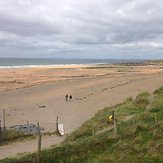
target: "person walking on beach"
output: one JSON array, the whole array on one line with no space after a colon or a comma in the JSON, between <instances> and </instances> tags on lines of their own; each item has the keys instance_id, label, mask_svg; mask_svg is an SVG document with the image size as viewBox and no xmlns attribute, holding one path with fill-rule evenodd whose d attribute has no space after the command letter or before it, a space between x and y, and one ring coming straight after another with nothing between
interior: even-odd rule
<instances>
[{"instance_id":1,"label":"person walking on beach","mask_svg":"<svg viewBox=\"0 0 163 163\"><path fill-rule=\"evenodd\" d=\"M69 99L72 100L72 95L71 96L70 94Z\"/></svg>"},{"instance_id":2,"label":"person walking on beach","mask_svg":"<svg viewBox=\"0 0 163 163\"><path fill-rule=\"evenodd\" d=\"M66 94L65 97L66 101L68 101L68 94Z\"/></svg>"}]
</instances>

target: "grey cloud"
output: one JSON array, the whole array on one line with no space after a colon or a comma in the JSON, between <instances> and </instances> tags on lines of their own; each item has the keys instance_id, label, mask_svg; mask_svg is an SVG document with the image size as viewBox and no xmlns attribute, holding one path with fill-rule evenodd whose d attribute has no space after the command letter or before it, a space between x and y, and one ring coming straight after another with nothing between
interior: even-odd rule
<instances>
[{"instance_id":1,"label":"grey cloud","mask_svg":"<svg viewBox=\"0 0 163 163\"><path fill-rule=\"evenodd\" d=\"M42 20L35 20L17 20L15 18L15 20L8 17L2 17L0 16L1 25L0 26L0 30L3 31L4 31L17 34L18 35L26 36L37 35L51 35L51 33L53 33L57 34L61 33L61 29L56 23L55 26L51 24L46 21Z\"/></svg>"},{"instance_id":2,"label":"grey cloud","mask_svg":"<svg viewBox=\"0 0 163 163\"><path fill-rule=\"evenodd\" d=\"M156 1L152 0L114 0L116 1L108 0L92 0L88 1L62 0L59 1L55 0L34 0L36 1L28 0L0 0L0 49L1 51L0 56L8 55L12 55L16 57L19 52L23 55L33 54L31 56L35 57L39 55L55 57L58 55L61 57L67 57L72 56L76 57L80 56L91 57L107 58L112 57L116 58L121 57L136 57L138 52L142 53L141 57L148 58L150 51L156 51L159 57L163 57L162 53L163 51L163 12L162 14L163 6L163 2L160 0Z\"/></svg>"}]
</instances>

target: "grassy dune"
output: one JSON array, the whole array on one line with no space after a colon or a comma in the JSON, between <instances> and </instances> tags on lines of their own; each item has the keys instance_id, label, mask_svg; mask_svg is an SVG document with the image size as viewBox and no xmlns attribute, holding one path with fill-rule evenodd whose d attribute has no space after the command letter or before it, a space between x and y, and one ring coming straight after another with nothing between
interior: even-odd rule
<instances>
[{"instance_id":1,"label":"grassy dune","mask_svg":"<svg viewBox=\"0 0 163 163\"><path fill-rule=\"evenodd\" d=\"M37 136L27 135L26 135L22 133L15 130L6 130L5 137L4 139L4 134L3 132L0 138L0 146L7 144L12 142L19 141L26 139L31 139L36 137Z\"/></svg>"},{"instance_id":2,"label":"grassy dune","mask_svg":"<svg viewBox=\"0 0 163 163\"><path fill-rule=\"evenodd\" d=\"M54 147L48 150L42 151L41 156L41 162L46 163L63 163L61 162L70 163L83 163L104 163L102 162L111 163L129 163L134 162L155 163L159 163L163 162L163 87L161 87L152 94L145 92L138 95L135 99L129 98L122 103L112 107L105 108L99 112L91 119L84 124L79 129L74 132L59 146ZM36 153L19 158L15 159L7 159L0 161L0 162L5 163L32 162L36 162ZM114 109L115 113L115 117L117 121L117 135L114 135L113 129L113 125L107 123L108 118L111 114Z\"/></svg>"},{"instance_id":3,"label":"grassy dune","mask_svg":"<svg viewBox=\"0 0 163 163\"><path fill-rule=\"evenodd\" d=\"M159 59L161 60L151 60L146 63L149 63L158 64L162 64L163 63L163 59Z\"/></svg>"}]
</instances>

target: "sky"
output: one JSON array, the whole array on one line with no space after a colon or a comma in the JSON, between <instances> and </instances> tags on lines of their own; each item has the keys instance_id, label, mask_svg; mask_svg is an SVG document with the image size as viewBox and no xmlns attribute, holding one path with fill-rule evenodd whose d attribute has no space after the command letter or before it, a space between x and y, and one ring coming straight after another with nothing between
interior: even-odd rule
<instances>
[{"instance_id":1,"label":"sky","mask_svg":"<svg viewBox=\"0 0 163 163\"><path fill-rule=\"evenodd\" d=\"M0 0L0 57L43 58L96 58L119 59L163 59L163 0Z\"/></svg>"}]
</instances>

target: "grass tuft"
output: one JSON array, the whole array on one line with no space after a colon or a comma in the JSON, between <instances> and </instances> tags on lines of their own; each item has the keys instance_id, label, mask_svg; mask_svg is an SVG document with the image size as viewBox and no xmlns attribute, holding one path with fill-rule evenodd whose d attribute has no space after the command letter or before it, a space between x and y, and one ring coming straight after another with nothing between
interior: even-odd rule
<instances>
[{"instance_id":1,"label":"grass tuft","mask_svg":"<svg viewBox=\"0 0 163 163\"><path fill-rule=\"evenodd\" d=\"M159 94L163 94L163 86L158 89L154 91L154 94L159 95Z\"/></svg>"}]
</instances>

